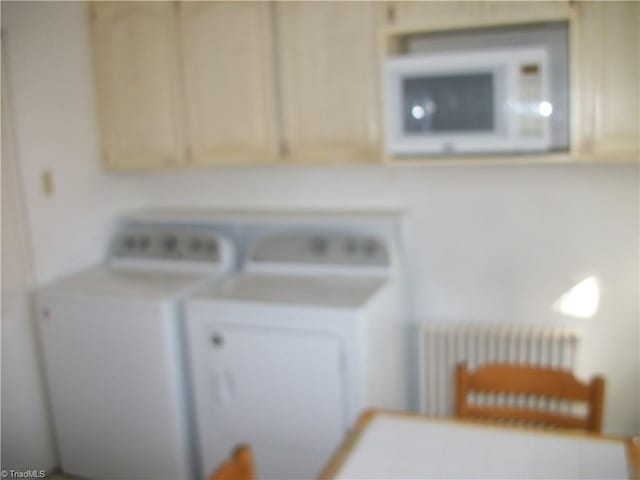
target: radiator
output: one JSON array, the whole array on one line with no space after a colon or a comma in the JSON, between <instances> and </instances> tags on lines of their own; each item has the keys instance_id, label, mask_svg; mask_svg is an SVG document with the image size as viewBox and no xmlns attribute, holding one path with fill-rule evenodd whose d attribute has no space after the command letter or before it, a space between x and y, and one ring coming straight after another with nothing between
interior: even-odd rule
<instances>
[{"instance_id":1,"label":"radiator","mask_svg":"<svg viewBox=\"0 0 640 480\"><path fill-rule=\"evenodd\" d=\"M452 415L454 411L455 365L459 362L466 362L469 368L473 369L485 363L500 362L530 364L570 370L575 370L579 341L579 333L578 329L531 326L489 325L423 324L420 329L419 346L420 368L420 411L428 415L441 416ZM482 399L475 399L480 403L500 402L501 399Z\"/></svg>"}]
</instances>

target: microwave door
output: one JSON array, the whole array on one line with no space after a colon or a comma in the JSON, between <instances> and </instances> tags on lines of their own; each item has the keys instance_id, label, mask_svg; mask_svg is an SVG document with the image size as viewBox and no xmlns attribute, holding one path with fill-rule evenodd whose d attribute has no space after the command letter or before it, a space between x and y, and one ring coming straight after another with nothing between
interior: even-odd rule
<instances>
[{"instance_id":1,"label":"microwave door","mask_svg":"<svg viewBox=\"0 0 640 480\"><path fill-rule=\"evenodd\" d=\"M401 143L414 152L446 154L463 154L501 149L498 145L511 143L505 127L504 102L507 96L505 89L505 70L499 67L483 70L444 72L432 72L425 74L399 77L400 109L399 127L401 138Z\"/></svg>"},{"instance_id":2,"label":"microwave door","mask_svg":"<svg viewBox=\"0 0 640 480\"><path fill-rule=\"evenodd\" d=\"M489 73L473 73L432 77L410 78L403 79L404 105L404 132L410 135L415 134L423 135L427 134L440 135L451 133L491 133L495 132L493 75Z\"/></svg>"},{"instance_id":3,"label":"microwave door","mask_svg":"<svg viewBox=\"0 0 640 480\"><path fill-rule=\"evenodd\" d=\"M449 75L409 78L404 78L402 88L404 95L403 122L404 132L408 135L424 135L443 136L449 134L462 134L495 133L494 75L490 73L470 73Z\"/></svg>"}]
</instances>

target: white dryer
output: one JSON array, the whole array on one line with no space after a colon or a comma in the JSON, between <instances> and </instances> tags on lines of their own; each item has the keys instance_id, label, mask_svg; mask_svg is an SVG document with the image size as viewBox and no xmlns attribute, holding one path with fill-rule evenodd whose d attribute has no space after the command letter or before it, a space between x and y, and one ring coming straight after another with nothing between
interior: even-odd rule
<instances>
[{"instance_id":1,"label":"white dryer","mask_svg":"<svg viewBox=\"0 0 640 480\"><path fill-rule=\"evenodd\" d=\"M405 304L396 267L386 239L362 233L292 231L265 236L256 242L243 272L187 300L187 324L193 373L197 426L204 472L211 472L237 443L248 443L254 448L258 478L315 478L360 412L368 407L406 408L405 340L406 330Z\"/></svg>"},{"instance_id":2,"label":"white dryer","mask_svg":"<svg viewBox=\"0 0 640 480\"><path fill-rule=\"evenodd\" d=\"M199 476L190 406L188 372L185 367L184 336L181 302L186 296L214 282L232 267L233 247L224 237L205 229L127 226L113 237L108 263L54 282L38 292L38 319L43 347L47 381L62 471L81 477L124 479L185 479Z\"/></svg>"}]
</instances>

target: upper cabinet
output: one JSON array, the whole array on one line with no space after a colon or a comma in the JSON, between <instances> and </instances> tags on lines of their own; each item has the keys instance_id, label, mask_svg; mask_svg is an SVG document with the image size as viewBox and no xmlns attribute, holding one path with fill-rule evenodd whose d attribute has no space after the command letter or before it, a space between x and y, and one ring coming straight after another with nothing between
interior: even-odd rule
<instances>
[{"instance_id":1,"label":"upper cabinet","mask_svg":"<svg viewBox=\"0 0 640 480\"><path fill-rule=\"evenodd\" d=\"M269 3L257 2L95 2L90 4L93 33L99 116L105 165L109 168L149 168L195 164L238 163L257 163L274 160L277 156L278 136L276 127L272 20Z\"/></svg>"},{"instance_id":2,"label":"upper cabinet","mask_svg":"<svg viewBox=\"0 0 640 480\"><path fill-rule=\"evenodd\" d=\"M640 113L638 109L640 6L637 2L577 2L557 1L374 2L283 2L219 1L183 2L90 2L99 119L104 163L109 168L151 168L188 165L329 162L373 162L383 158L383 139L381 59L390 52L380 48L384 35L391 34L401 39L423 31L458 30L564 20L569 24L571 152L565 158L632 158L638 153Z\"/></svg>"},{"instance_id":3,"label":"upper cabinet","mask_svg":"<svg viewBox=\"0 0 640 480\"><path fill-rule=\"evenodd\" d=\"M105 162L108 167L130 168L191 164L254 164L273 161L300 162L368 161L379 157L379 110L377 36L379 4L372 2L96 2L91 4L100 121Z\"/></svg>"},{"instance_id":4,"label":"upper cabinet","mask_svg":"<svg viewBox=\"0 0 640 480\"><path fill-rule=\"evenodd\" d=\"M640 4L636 2L579 2L578 32L577 89L575 98L578 106L578 148L580 152L597 156L618 155L630 155L637 159L640 144L640 101L639 97L640 81L639 63L640 49Z\"/></svg>"},{"instance_id":5,"label":"upper cabinet","mask_svg":"<svg viewBox=\"0 0 640 480\"><path fill-rule=\"evenodd\" d=\"M182 45L190 161L199 164L208 164L221 162L234 163L256 163L275 160L278 150L275 108L273 31L269 4L265 2L183 2L179 4Z\"/></svg>"},{"instance_id":6,"label":"upper cabinet","mask_svg":"<svg viewBox=\"0 0 640 480\"><path fill-rule=\"evenodd\" d=\"M183 162L185 145L181 81L178 68L178 34L172 4L161 2L95 2L90 5L93 32L98 108L102 141L102 157L107 167L116 168L174 166Z\"/></svg>"},{"instance_id":7,"label":"upper cabinet","mask_svg":"<svg viewBox=\"0 0 640 480\"><path fill-rule=\"evenodd\" d=\"M298 162L317 161L333 162L348 161L370 161L380 157L379 80L379 59L377 55L377 31L381 9L376 2L276 2L277 45L279 56L279 68L283 133L283 153L287 159Z\"/></svg>"}]
</instances>

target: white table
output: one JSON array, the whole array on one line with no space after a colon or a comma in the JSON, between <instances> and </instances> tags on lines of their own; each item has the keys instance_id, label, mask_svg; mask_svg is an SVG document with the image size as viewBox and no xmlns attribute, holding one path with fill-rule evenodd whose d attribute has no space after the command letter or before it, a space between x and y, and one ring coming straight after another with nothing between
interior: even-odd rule
<instances>
[{"instance_id":1,"label":"white table","mask_svg":"<svg viewBox=\"0 0 640 480\"><path fill-rule=\"evenodd\" d=\"M322 474L320 478L353 479L420 479L424 478L559 479L574 479L593 478L602 479L631 478L629 466L635 462L632 456L636 449L624 439L579 432L490 425L460 420L435 418L396 412L369 411L363 415L354 430L344 442Z\"/></svg>"}]
</instances>

